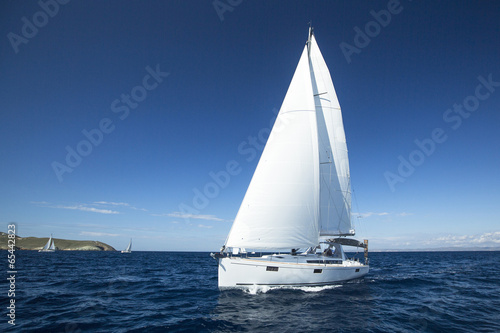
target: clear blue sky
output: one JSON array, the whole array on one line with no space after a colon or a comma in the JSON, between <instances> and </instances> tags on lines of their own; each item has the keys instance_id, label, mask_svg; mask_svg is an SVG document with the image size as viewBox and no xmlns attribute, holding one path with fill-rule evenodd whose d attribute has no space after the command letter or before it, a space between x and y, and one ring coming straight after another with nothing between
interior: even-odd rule
<instances>
[{"instance_id":1,"label":"clear blue sky","mask_svg":"<svg viewBox=\"0 0 500 333\"><path fill-rule=\"evenodd\" d=\"M268 129L284 97L307 37L308 21L313 21L317 40L331 73L343 111L354 193L353 208L358 237L370 239L373 249L431 248L441 246L500 246L499 192L500 146L500 2L372 1L233 1L221 0L215 9L213 1L71 1L65 4L42 0L42 5L35 1L2 1L0 5L0 130L0 219L6 232L9 222L16 222L19 236L29 236L101 240L121 250L132 236L135 250L217 250L223 244L255 168ZM415 141L424 142L424 148L419 148ZM204 200L197 190L210 196ZM229 168L228 178L220 172Z\"/></svg>"}]
</instances>

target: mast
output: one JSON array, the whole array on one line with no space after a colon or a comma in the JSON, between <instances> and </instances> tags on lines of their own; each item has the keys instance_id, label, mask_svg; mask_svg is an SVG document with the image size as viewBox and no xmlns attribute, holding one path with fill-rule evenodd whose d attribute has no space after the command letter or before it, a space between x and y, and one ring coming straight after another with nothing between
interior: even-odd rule
<instances>
[{"instance_id":1,"label":"mast","mask_svg":"<svg viewBox=\"0 0 500 333\"><path fill-rule=\"evenodd\" d=\"M310 61L311 43L311 41L313 36L313 32L314 28L312 26L312 20L311 22L310 20L309 25L308 39L306 43L307 44L308 52L309 61Z\"/></svg>"}]
</instances>

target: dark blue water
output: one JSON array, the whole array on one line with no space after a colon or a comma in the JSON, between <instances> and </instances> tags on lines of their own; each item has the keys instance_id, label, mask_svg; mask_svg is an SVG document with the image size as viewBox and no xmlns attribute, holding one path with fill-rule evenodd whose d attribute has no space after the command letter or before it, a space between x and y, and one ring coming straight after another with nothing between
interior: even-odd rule
<instances>
[{"instance_id":1,"label":"dark blue water","mask_svg":"<svg viewBox=\"0 0 500 333\"><path fill-rule=\"evenodd\" d=\"M409 253L371 253L371 271L365 278L329 287L320 287L242 291L236 290L220 292L217 287L217 264L207 253L135 252L128 254L105 252L69 252L41 253L29 251L17 251L16 300L16 325L13 329L7 322L6 310L8 285L2 281L0 299L3 315L0 324L0 331L47 332L232 332L237 331L260 332L270 331L289 332L391 332L500 332L500 252L431 252ZM0 251L5 258L4 272L7 271L7 251Z\"/></svg>"}]
</instances>

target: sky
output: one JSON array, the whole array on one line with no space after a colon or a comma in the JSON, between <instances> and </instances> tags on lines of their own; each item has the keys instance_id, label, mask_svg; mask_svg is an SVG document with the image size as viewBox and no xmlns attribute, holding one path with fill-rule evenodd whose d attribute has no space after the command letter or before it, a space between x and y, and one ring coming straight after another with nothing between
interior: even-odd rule
<instances>
[{"instance_id":1,"label":"sky","mask_svg":"<svg viewBox=\"0 0 500 333\"><path fill-rule=\"evenodd\" d=\"M314 27L316 39L331 73L342 110L349 154L353 197L353 222L359 239L369 239L371 249L432 249L440 247L500 246L499 190L500 150L500 3L491 1L469 2L441 1L250 1L246 0L162 1L2 1L0 5L0 159L0 221L4 232L15 222L17 235L100 241L122 250L133 237L133 250L164 251L216 251L223 245L256 166L271 127L282 102L306 40L310 21Z\"/></svg>"}]
</instances>

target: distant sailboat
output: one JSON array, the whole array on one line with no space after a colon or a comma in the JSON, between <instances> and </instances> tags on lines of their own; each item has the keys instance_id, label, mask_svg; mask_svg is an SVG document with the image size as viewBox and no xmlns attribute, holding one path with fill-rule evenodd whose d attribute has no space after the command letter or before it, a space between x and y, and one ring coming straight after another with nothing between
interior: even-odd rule
<instances>
[{"instance_id":1,"label":"distant sailboat","mask_svg":"<svg viewBox=\"0 0 500 333\"><path fill-rule=\"evenodd\" d=\"M48 241L44 247L40 250L37 252L55 252L56 249L55 246L54 242L52 238L52 233Z\"/></svg>"},{"instance_id":2,"label":"distant sailboat","mask_svg":"<svg viewBox=\"0 0 500 333\"><path fill-rule=\"evenodd\" d=\"M351 188L346 141L340 107L330 74L316 41L311 27L309 36L275 123L247 191L226 241L219 253L212 253L212 257L218 260L218 288L283 285L292 286L314 286L331 284L364 276L369 270L367 255L368 242L343 237L355 235L351 223ZM365 263L346 257L342 245L361 247L365 249ZM276 253L267 255L249 254L246 249Z\"/></svg>"},{"instance_id":3,"label":"distant sailboat","mask_svg":"<svg viewBox=\"0 0 500 333\"><path fill-rule=\"evenodd\" d=\"M130 241L126 249L121 251L121 253L131 253L132 239L130 239Z\"/></svg>"}]
</instances>

